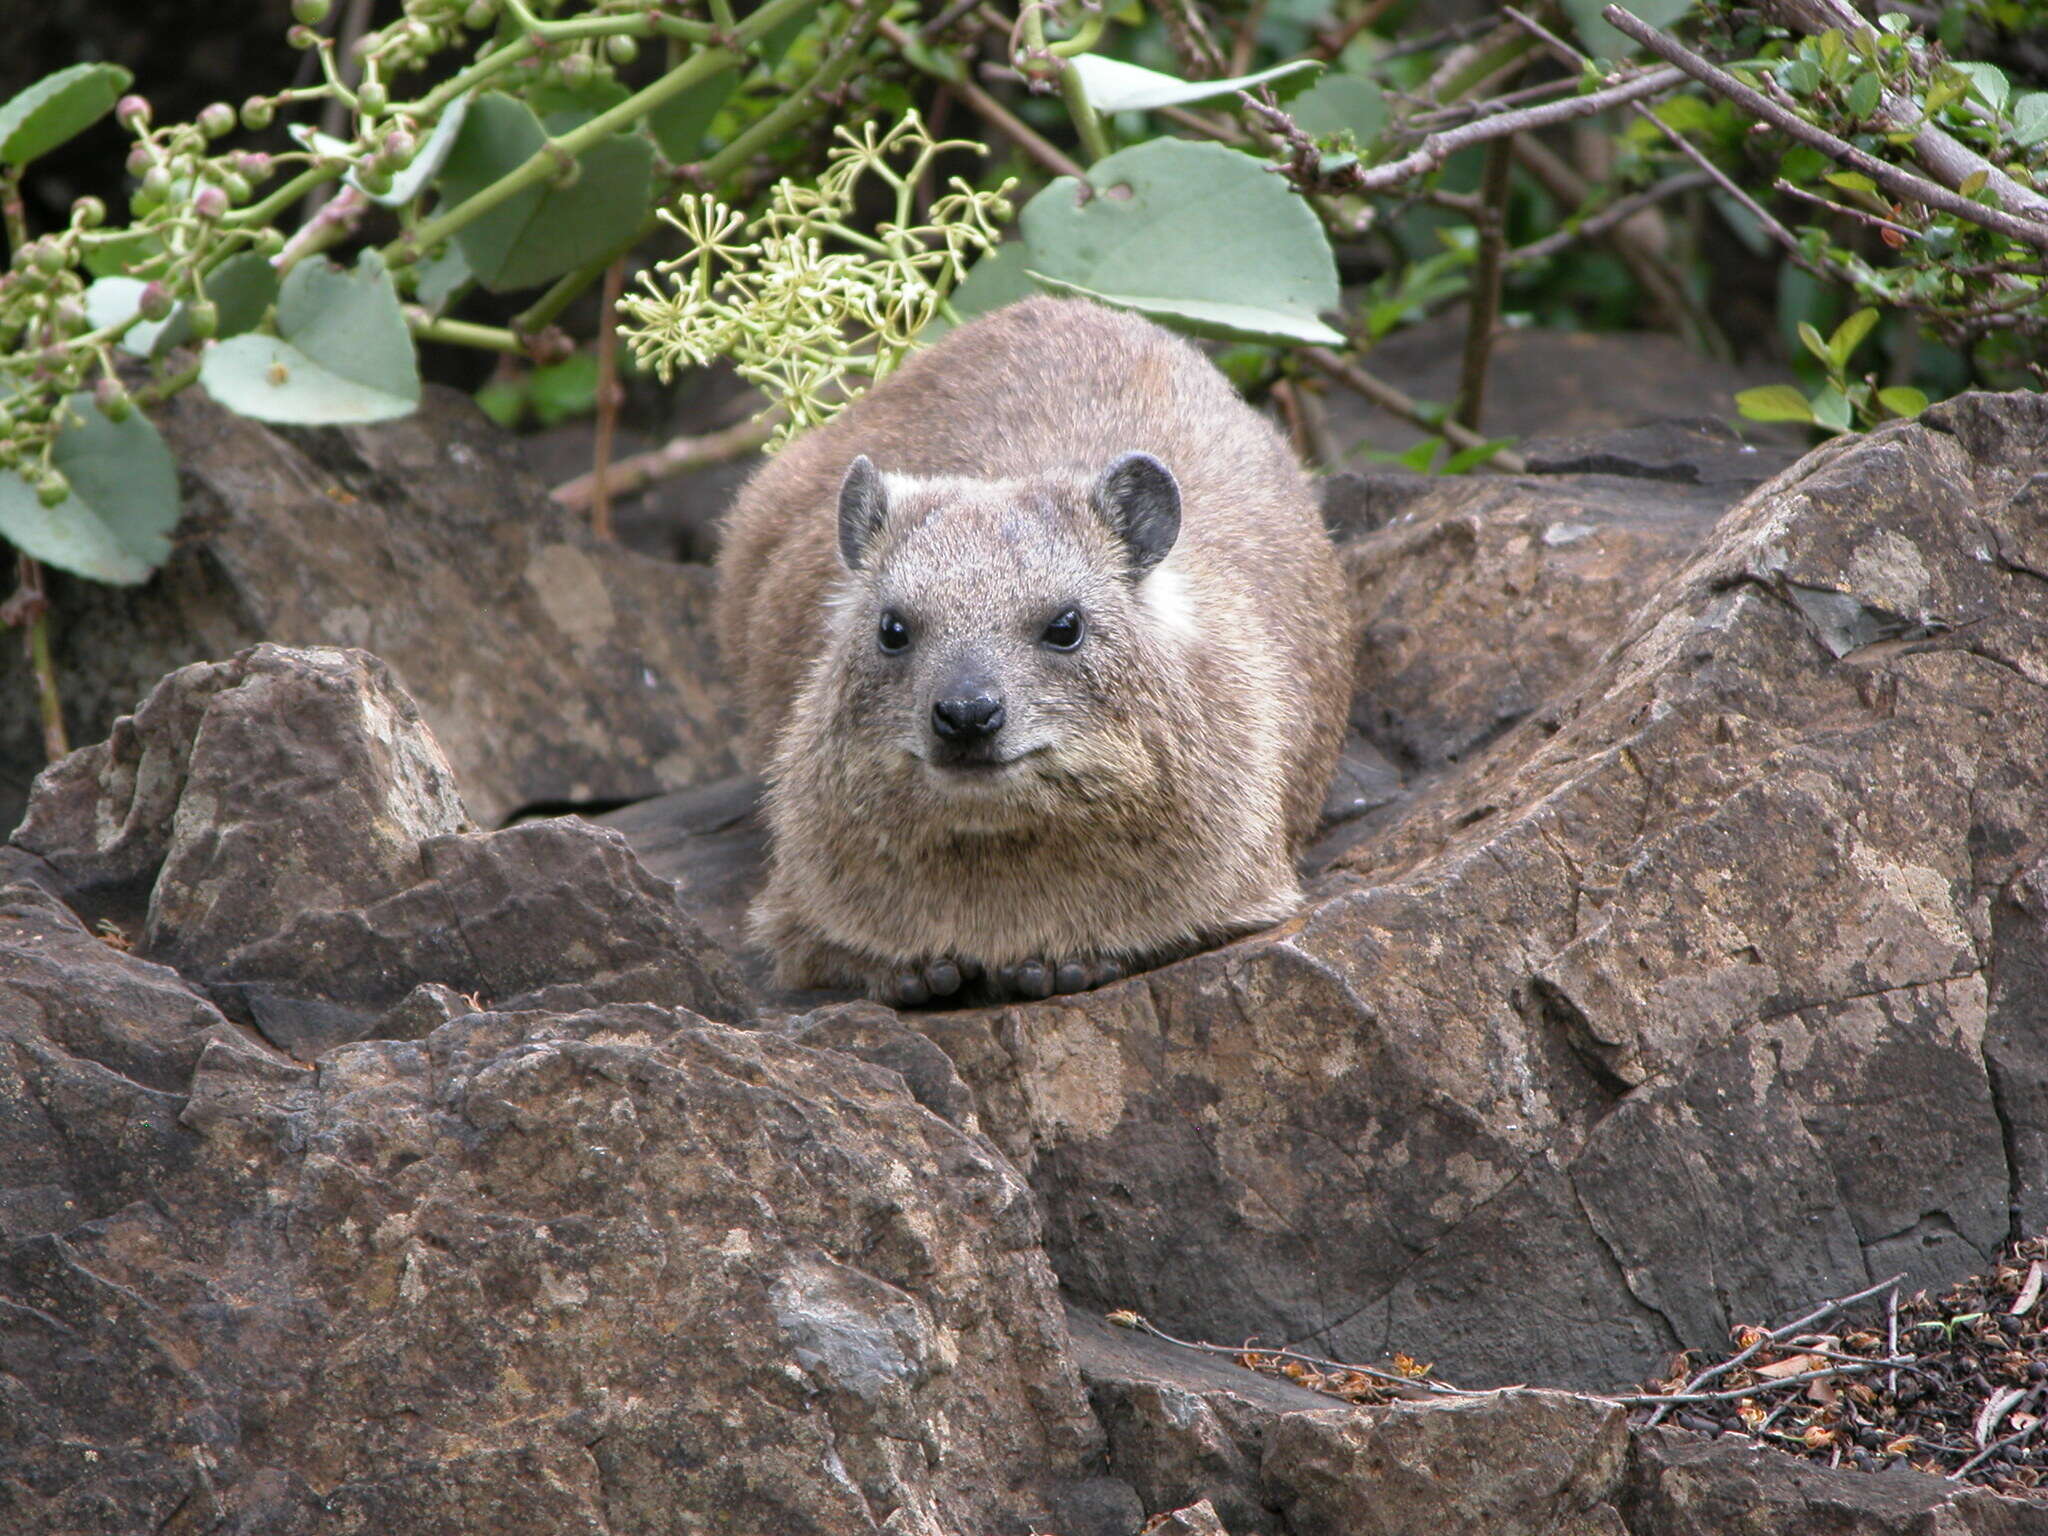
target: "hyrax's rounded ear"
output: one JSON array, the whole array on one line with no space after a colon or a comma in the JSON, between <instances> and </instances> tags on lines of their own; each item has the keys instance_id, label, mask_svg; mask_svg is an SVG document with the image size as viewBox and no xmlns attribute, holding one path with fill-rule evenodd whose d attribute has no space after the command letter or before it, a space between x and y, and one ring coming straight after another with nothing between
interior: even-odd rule
<instances>
[{"instance_id":1,"label":"hyrax's rounded ear","mask_svg":"<svg viewBox=\"0 0 2048 1536\"><path fill-rule=\"evenodd\" d=\"M1142 576L1163 560L1174 544L1180 528L1181 500L1177 482L1163 463L1148 454L1133 452L1121 456L1100 475L1090 495L1095 510L1128 547L1132 578Z\"/></svg>"},{"instance_id":2,"label":"hyrax's rounded ear","mask_svg":"<svg viewBox=\"0 0 2048 1536\"><path fill-rule=\"evenodd\" d=\"M838 531L840 555L848 570L861 569L869 545L885 519L888 510L886 493L879 473L864 454L854 459L842 482L838 504Z\"/></svg>"}]
</instances>

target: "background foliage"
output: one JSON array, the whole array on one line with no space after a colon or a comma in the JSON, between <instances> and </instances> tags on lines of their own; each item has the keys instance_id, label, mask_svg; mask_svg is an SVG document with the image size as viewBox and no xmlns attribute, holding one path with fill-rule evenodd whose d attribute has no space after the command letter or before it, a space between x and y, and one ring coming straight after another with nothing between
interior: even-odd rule
<instances>
[{"instance_id":1,"label":"background foliage","mask_svg":"<svg viewBox=\"0 0 2048 1536\"><path fill-rule=\"evenodd\" d=\"M1341 463L1347 448L1318 430L1323 392L1349 389L1427 430L1410 463L1439 472L1518 466L1513 446L1483 435L1492 342L1512 325L1664 329L1723 359L1773 350L1785 381L1743 396L1745 414L1835 432L1875 423L1970 385L2038 387L2048 310L2048 17L2015 0L1856 9L1845 0L1639 0L1625 15L1592 0L1495 6L1396 0L951 0L923 5L878 0L293 0L274 53L249 43L239 99L173 104L117 58L67 62L0 103L0 195L10 262L0 281L0 536L16 551L20 581L3 614L25 632L60 749L44 624L43 565L101 582L140 583L165 559L178 516L176 476L146 408L189 386L246 415L291 426L379 420L412 410L424 375L464 382L505 422L599 413L597 465L568 498L604 517L608 492L822 417L920 337L1028 291L1085 294L1229 345L1218 357L1245 388L1275 395L1310 458ZM622 400L658 416L665 395L615 342L615 314L664 380L733 360L773 407L762 425L614 466L608 448ZM1371 372L1373 345L1448 310L1466 317L1456 397L1413 401Z\"/></svg>"}]
</instances>

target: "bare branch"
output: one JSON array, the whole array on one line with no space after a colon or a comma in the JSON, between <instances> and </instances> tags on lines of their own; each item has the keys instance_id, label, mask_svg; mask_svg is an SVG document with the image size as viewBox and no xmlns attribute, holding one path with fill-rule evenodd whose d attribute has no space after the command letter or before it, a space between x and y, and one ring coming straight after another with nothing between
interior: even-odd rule
<instances>
[{"instance_id":1,"label":"bare branch","mask_svg":"<svg viewBox=\"0 0 2048 1536\"><path fill-rule=\"evenodd\" d=\"M2048 198L2010 177L2002 168L1973 151L1933 123L1925 122L1917 104L1895 92L1884 92L1872 121L1889 131L1913 133L1913 155L1937 180L1954 189L1974 174L1985 174L1985 184L2004 208L2048 224ZM1842 0L1765 0L1761 8L1772 21L1813 35L1837 28L1849 33L1869 29L1870 21Z\"/></svg>"},{"instance_id":2,"label":"bare branch","mask_svg":"<svg viewBox=\"0 0 2048 1536\"><path fill-rule=\"evenodd\" d=\"M1579 241L1604 236L1644 210L1671 197L1714 184L1714 177L1696 170L1674 175L1647 188L1620 198L1572 227L1564 228L1512 251L1506 259L1512 266L1545 259Z\"/></svg>"},{"instance_id":3,"label":"bare branch","mask_svg":"<svg viewBox=\"0 0 2048 1536\"><path fill-rule=\"evenodd\" d=\"M1805 120L1620 7L1610 4L1603 9L1603 18L1633 40L1715 92L1802 143L1863 174L1897 198L1919 202L2021 242L2048 250L2048 222L2036 223L2001 208L1976 203L1935 182L1874 157Z\"/></svg>"},{"instance_id":4,"label":"bare branch","mask_svg":"<svg viewBox=\"0 0 2048 1536\"><path fill-rule=\"evenodd\" d=\"M615 461L605 473L605 488L612 497L626 497L660 480L714 464L729 462L764 445L778 423L779 411L701 436L675 438L659 447ZM595 474L584 474L553 488L553 499L572 511L585 512L592 506L597 490Z\"/></svg>"},{"instance_id":5,"label":"bare branch","mask_svg":"<svg viewBox=\"0 0 2048 1536\"><path fill-rule=\"evenodd\" d=\"M1303 347L1295 354L1324 376L1353 390L1374 404L1423 431L1441 436L1460 449L1481 447L1488 441L1455 421L1433 420L1417 401L1389 383L1324 348ZM1503 449L1494 454L1488 465L1505 473L1516 474L1526 472L1526 460L1510 450Z\"/></svg>"},{"instance_id":6,"label":"bare branch","mask_svg":"<svg viewBox=\"0 0 2048 1536\"><path fill-rule=\"evenodd\" d=\"M1666 67L1616 86L1562 101L1508 111L1427 136L1415 150L1397 159L1372 167L1352 166L1337 175L1337 190L1376 192L1388 190L1437 169L1452 155L1471 146L1589 116L1667 91L1683 81L1683 71Z\"/></svg>"}]
</instances>

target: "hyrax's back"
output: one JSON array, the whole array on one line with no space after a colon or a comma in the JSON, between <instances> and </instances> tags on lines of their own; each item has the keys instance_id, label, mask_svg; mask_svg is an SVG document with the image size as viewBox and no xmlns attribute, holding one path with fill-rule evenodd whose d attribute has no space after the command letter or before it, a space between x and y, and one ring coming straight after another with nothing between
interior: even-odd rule
<instances>
[{"instance_id":1,"label":"hyrax's back","mask_svg":"<svg viewBox=\"0 0 2048 1536\"><path fill-rule=\"evenodd\" d=\"M1292 758L1287 817L1297 846L1312 832L1334 762L1350 690L1350 638L1342 580L1306 477L1281 437L1193 346L1146 320L1079 300L1033 298L970 322L913 358L831 422L801 436L752 478L730 512L720 559L719 630L741 685L749 760L761 766L824 636L824 603L840 575L835 503L849 464L863 453L884 473L1002 479L1067 468L1093 475L1124 453L1149 453L1169 469L1181 487L1181 533L1168 562L1179 573L1192 624L1217 644L1254 648L1277 693Z\"/></svg>"}]
</instances>

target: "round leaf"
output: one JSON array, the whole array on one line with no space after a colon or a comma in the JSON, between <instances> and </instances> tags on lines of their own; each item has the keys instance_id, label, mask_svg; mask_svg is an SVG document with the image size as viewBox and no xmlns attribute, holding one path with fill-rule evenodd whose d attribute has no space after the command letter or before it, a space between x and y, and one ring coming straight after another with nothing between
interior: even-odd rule
<instances>
[{"instance_id":1,"label":"round leaf","mask_svg":"<svg viewBox=\"0 0 2048 1536\"><path fill-rule=\"evenodd\" d=\"M1289 113L1301 128L1312 135L1327 136L1349 131L1358 145L1367 145L1384 126L1386 114L1383 97L1378 87L1357 76L1335 73L1326 76L1288 106ZM1324 165L1328 169L1331 160L1325 156Z\"/></svg>"},{"instance_id":2,"label":"round leaf","mask_svg":"<svg viewBox=\"0 0 2048 1536\"><path fill-rule=\"evenodd\" d=\"M144 582L171 552L170 536L179 511L176 465L155 428L140 410L118 423L104 417L87 394L70 397L65 408L71 422L56 439L52 461L70 482L71 494L55 507L43 507L34 488L15 472L0 472L0 535L25 553L45 563L102 582L129 585Z\"/></svg>"},{"instance_id":3,"label":"round leaf","mask_svg":"<svg viewBox=\"0 0 2048 1536\"><path fill-rule=\"evenodd\" d=\"M1305 203L1253 159L1216 144L1162 138L1110 155L1089 171L1093 195L1072 177L1057 178L1033 198L1019 216L1033 278L1054 291L1075 293L1158 317L1200 333L1256 340L1342 345L1344 337L1317 317L1338 305L1337 269L1321 224Z\"/></svg>"},{"instance_id":4,"label":"round leaf","mask_svg":"<svg viewBox=\"0 0 2048 1536\"><path fill-rule=\"evenodd\" d=\"M277 336L244 335L210 345L202 361L200 380L217 401L243 415L280 424L319 425L376 421L407 415L416 407L421 389L414 348L391 278L374 251L367 251L351 272L318 260L302 261L285 279L278 298Z\"/></svg>"},{"instance_id":5,"label":"round leaf","mask_svg":"<svg viewBox=\"0 0 2048 1536\"><path fill-rule=\"evenodd\" d=\"M612 135L577 157L578 174L568 187L530 187L461 229L454 237L478 282L494 292L533 287L618 250L636 236L652 193L653 146L639 135ZM542 148L548 137L539 119L521 102L494 92L474 102L436 183L450 209L514 171Z\"/></svg>"},{"instance_id":6,"label":"round leaf","mask_svg":"<svg viewBox=\"0 0 2048 1536\"><path fill-rule=\"evenodd\" d=\"M1089 103L1101 112L1152 110L1162 106L1187 104L1235 94L1259 84L1301 71L1322 68L1317 60L1297 60L1240 77L1192 82L1090 53L1069 60L1068 67L1079 74Z\"/></svg>"},{"instance_id":7,"label":"round leaf","mask_svg":"<svg viewBox=\"0 0 2048 1536\"><path fill-rule=\"evenodd\" d=\"M1779 384L1752 388L1739 392L1735 397L1738 410L1747 419L1764 422L1787 421L1810 423L1814 420L1813 410L1806 398L1792 386Z\"/></svg>"},{"instance_id":8,"label":"round leaf","mask_svg":"<svg viewBox=\"0 0 2048 1536\"><path fill-rule=\"evenodd\" d=\"M19 168L73 138L111 110L134 77L127 69L108 63L86 63L63 69L22 90L0 107L0 163Z\"/></svg>"}]
</instances>

